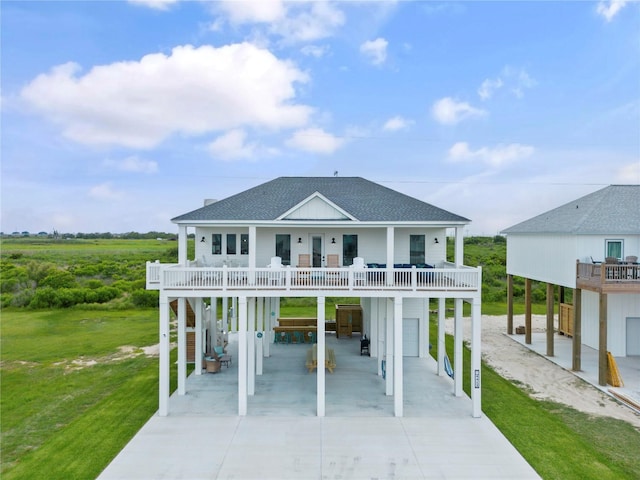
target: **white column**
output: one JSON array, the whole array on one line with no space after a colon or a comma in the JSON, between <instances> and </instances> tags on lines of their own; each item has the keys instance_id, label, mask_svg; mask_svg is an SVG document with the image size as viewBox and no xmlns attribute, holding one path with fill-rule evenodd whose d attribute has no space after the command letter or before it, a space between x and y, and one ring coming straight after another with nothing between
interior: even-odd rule
<instances>
[{"instance_id":1,"label":"white column","mask_svg":"<svg viewBox=\"0 0 640 480\"><path fill-rule=\"evenodd\" d=\"M455 301L454 324L454 363L455 367L454 378L454 395L458 397L463 395L463 386L462 382L463 374L463 302L462 298L456 298Z\"/></svg>"},{"instance_id":2,"label":"white column","mask_svg":"<svg viewBox=\"0 0 640 480\"><path fill-rule=\"evenodd\" d=\"M422 313L419 319L419 358L424 358L428 357L429 353L428 345L429 343L429 298L427 298L422 300L423 304L421 309Z\"/></svg>"},{"instance_id":3,"label":"white column","mask_svg":"<svg viewBox=\"0 0 640 480\"><path fill-rule=\"evenodd\" d=\"M394 316L393 320L394 326L394 386L394 415L397 417L403 417L403 347L402 343L403 313L403 301L402 297L396 297L394 301Z\"/></svg>"},{"instance_id":4,"label":"white column","mask_svg":"<svg viewBox=\"0 0 640 480\"><path fill-rule=\"evenodd\" d=\"M167 416L169 411L170 379L170 350L169 346L170 342L169 303L168 298L162 293L159 300L159 416Z\"/></svg>"},{"instance_id":5,"label":"white column","mask_svg":"<svg viewBox=\"0 0 640 480\"><path fill-rule=\"evenodd\" d=\"M247 336L248 350L248 395L253 396L255 392L255 371L256 367L255 362L256 355L255 354L255 314L256 310L255 305L255 297L250 297L248 300L248 332Z\"/></svg>"},{"instance_id":6,"label":"white column","mask_svg":"<svg viewBox=\"0 0 640 480\"><path fill-rule=\"evenodd\" d=\"M317 417L325 417L325 348L326 344L325 333L325 297L317 297L317 381Z\"/></svg>"},{"instance_id":7,"label":"white column","mask_svg":"<svg viewBox=\"0 0 640 480\"><path fill-rule=\"evenodd\" d=\"M271 302L271 298L263 298L264 306L263 316L264 328L264 333L263 337L264 357L270 357L270 345L273 340L272 337L273 327L271 324L270 308Z\"/></svg>"},{"instance_id":8,"label":"white column","mask_svg":"<svg viewBox=\"0 0 640 480\"><path fill-rule=\"evenodd\" d=\"M387 270L386 275L386 285L393 285L394 283L393 273L394 257L394 227L387 227L386 231L387 235L386 242L387 240L386 259Z\"/></svg>"},{"instance_id":9,"label":"white column","mask_svg":"<svg viewBox=\"0 0 640 480\"><path fill-rule=\"evenodd\" d=\"M240 323L238 330L238 416L246 416L248 399L247 396L247 372L248 368L247 361L247 297L239 297L239 310L238 315Z\"/></svg>"},{"instance_id":10,"label":"white column","mask_svg":"<svg viewBox=\"0 0 640 480\"><path fill-rule=\"evenodd\" d=\"M264 340L264 332L260 332L255 335L255 339L256 359L256 375L263 375L263 360L264 352L263 354Z\"/></svg>"},{"instance_id":11,"label":"white column","mask_svg":"<svg viewBox=\"0 0 640 480\"><path fill-rule=\"evenodd\" d=\"M481 417L481 302L480 298L474 298L472 308L472 327L471 350L471 388L472 410L472 416L476 418Z\"/></svg>"},{"instance_id":12,"label":"white column","mask_svg":"<svg viewBox=\"0 0 640 480\"><path fill-rule=\"evenodd\" d=\"M457 267L463 265L464 255L464 244L463 231L463 227L456 227L455 232L455 241L454 262Z\"/></svg>"},{"instance_id":13,"label":"white column","mask_svg":"<svg viewBox=\"0 0 640 480\"><path fill-rule=\"evenodd\" d=\"M437 372L439 376L444 376L444 360L446 351L445 340L445 298L438 298L438 316L437 339Z\"/></svg>"},{"instance_id":14,"label":"white column","mask_svg":"<svg viewBox=\"0 0 640 480\"><path fill-rule=\"evenodd\" d=\"M386 338L386 299L381 298L377 298L378 322L378 348L377 352L378 374L380 377L382 374L382 360L384 359L386 350L385 344Z\"/></svg>"},{"instance_id":15,"label":"white column","mask_svg":"<svg viewBox=\"0 0 640 480\"><path fill-rule=\"evenodd\" d=\"M378 298L370 298L370 326L368 335L370 342L369 344L370 354L374 358L378 356L378 331L379 315L378 304L379 306Z\"/></svg>"},{"instance_id":16,"label":"white column","mask_svg":"<svg viewBox=\"0 0 640 480\"><path fill-rule=\"evenodd\" d=\"M177 375L178 379L178 387L177 389L178 395L184 395L186 392L186 299L182 297L178 299L177 329L178 329L177 335L178 347L178 370Z\"/></svg>"},{"instance_id":17,"label":"white column","mask_svg":"<svg viewBox=\"0 0 640 480\"><path fill-rule=\"evenodd\" d=\"M195 303L195 357L194 355L195 366L194 370L196 375L202 375L203 351L203 302L202 298L196 298Z\"/></svg>"},{"instance_id":18,"label":"white column","mask_svg":"<svg viewBox=\"0 0 640 480\"><path fill-rule=\"evenodd\" d=\"M228 314L229 310L228 301L228 297L224 296L226 297L222 297L222 307L221 305L222 310L221 314L222 324L222 328L223 332L228 332L229 330Z\"/></svg>"},{"instance_id":19,"label":"white column","mask_svg":"<svg viewBox=\"0 0 640 480\"><path fill-rule=\"evenodd\" d=\"M217 345L218 337L219 333L218 328L218 322L217 297L210 297L210 308L211 322L210 331L211 347Z\"/></svg>"},{"instance_id":20,"label":"white column","mask_svg":"<svg viewBox=\"0 0 640 480\"><path fill-rule=\"evenodd\" d=\"M186 266L187 262L187 227L183 225L179 225L178 242L178 263L183 266Z\"/></svg>"},{"instance_id":21,"label":"white column","mask_svg":"<svg viewBox=\"0 0 640 480\"><path fill-rule=\"evenodd\" d=\"M231 331L237 331L238 329L238 298L236 297L232 297L232 308L231 327Z\"/></svg>"},{"instance_id":22,"label":"white column","mask_svg":"<svg viewBox=\"0 0 640 480\"><path fill-rule=\"evenodd\" d=\"M394 304L393 299L389 298L387 299L386 320L386 336L385 340L386 352L386 395L388 396L393 395L394 383L393 385L394 372L393 368L394 364L393 354L394 344Z\"/></svg>"}]
</instances>

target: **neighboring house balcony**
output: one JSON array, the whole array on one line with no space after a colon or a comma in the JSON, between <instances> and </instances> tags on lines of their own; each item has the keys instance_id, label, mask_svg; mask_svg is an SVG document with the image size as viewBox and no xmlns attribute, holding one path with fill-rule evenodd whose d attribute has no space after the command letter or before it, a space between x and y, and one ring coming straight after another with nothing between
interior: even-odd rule
<instances>
[{"instance_id":1,"label":"neighboring house balcony","mask_svg":"<svg viewBox=\"0 0 640 480\"><path fill-rule=\"evenodd\" d=\"M479 292L481 288L481 268L458 266L444 261L439 268L420 268L408 265L397 265L381 268L353 267L328 268L330 267L304 268L287 266L254 268L246 267L199 267L195 261L193 266L183 266L176 264L162 264L158 262L147 262L147 289L164 291L169 294L193 292L197 296L203 296L208 293L214 296L223 293L253 292L267 296L316 296L320 290L323 295L344 294L351 292L361 292L365 296L374 292L400 292L405 295L415 292L454 292Z\"/></svg>"},{"instance_id":2,"label":"neighboring house balcony","mask_svg":"<svg viewBox=\"0 0 640 480\"><path fill-rule=\"evenodd\" d=\"M607 294L611 293L634 294L640 294L640 264L631 262L618 264L598 263L585 263L577 262L577 270L576 287L582 289Z\"/></svg>"}]
</instances>

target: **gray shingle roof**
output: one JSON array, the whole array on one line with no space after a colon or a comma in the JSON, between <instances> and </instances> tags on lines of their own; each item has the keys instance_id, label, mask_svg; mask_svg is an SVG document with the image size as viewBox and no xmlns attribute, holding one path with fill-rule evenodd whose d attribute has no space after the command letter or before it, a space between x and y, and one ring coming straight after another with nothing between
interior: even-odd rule
<instances>
[{"instance_id":1,"label":"gray shingle roof","mask_svg":"<svg viewBox=\"0 0 640 480\"><path fill-rule=\"evenodd\" d=\"M507 234L532 233L564 233L580 235L597 234L603 235L622 234L640 234L640 185L612 185L503 230Z\"/></svg>"},{"instance_id":2,"label":"gray shingle roof","mask_svg":"<svg viewBox=\"0 0 640 480\"><path fill-rule=\"evenodd\" d=\"M368 222L456 222L469 223L467 219L406 195L359 177L281 177L172 219L175 223L195 221L270 221L275 220L289 210L316 192L321 194L359 221Z\"/></svg>"}]
</instances>

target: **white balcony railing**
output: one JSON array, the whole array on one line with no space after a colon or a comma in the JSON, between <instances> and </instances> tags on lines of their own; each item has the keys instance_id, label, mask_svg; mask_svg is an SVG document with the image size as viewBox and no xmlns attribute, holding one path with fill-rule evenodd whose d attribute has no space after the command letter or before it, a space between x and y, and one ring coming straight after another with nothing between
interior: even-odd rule
<instances>
[{"instance_id":1,"label":"white balcony railing","mask_svg":"<svg viewBox=\"0 0 640 480\"><path fill-rule=\"evenodd\" d=\"M443 268L356 268L352 267L336 268L298 268L290 267L274 268L222 267L218 268L206 267L186 267L174 264L162 264L155 262L147 262L147 288L167 290L210 290L214 291L241 290L274 290L297 291L333 290L338 291L365 290L414 291L421 290L478 291L481 284L481 269L463 266L456 267L451 264L445 264Z\"/></svg>"}]
</instances>

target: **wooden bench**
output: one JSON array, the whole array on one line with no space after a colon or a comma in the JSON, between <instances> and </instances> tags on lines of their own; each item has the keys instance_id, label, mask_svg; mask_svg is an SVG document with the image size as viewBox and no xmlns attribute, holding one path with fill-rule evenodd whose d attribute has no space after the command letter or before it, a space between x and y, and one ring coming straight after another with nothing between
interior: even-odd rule
<instances>
[{"instance_id":1,"label":"wooden bench","mask_svg":"<svg viewBox=\"0 0 640 480\"><path fill-rule=\"evenodd\" d=\"M275 343L290 343L295 340L295 343L313 343L316 341L317 327L314 325L308 325L304 326L276 326L273 328L275 335Z\"/></svg>"},{"instance_id":2,"label":"wooden bench","mask_svg":"<svg viewBox=\"0 0 640 480\"><path fill-rule=\"evenodd\" d=\"M314 344L313 347L309 348L307 352L305 365L309 372L310 373L317 368L317 344ZM336 366L336 360L334 350L329 348L329 349L325 348L325 368L329 370L330 373L333 373L333 371Z\"/></svg>"}]
</instances>

